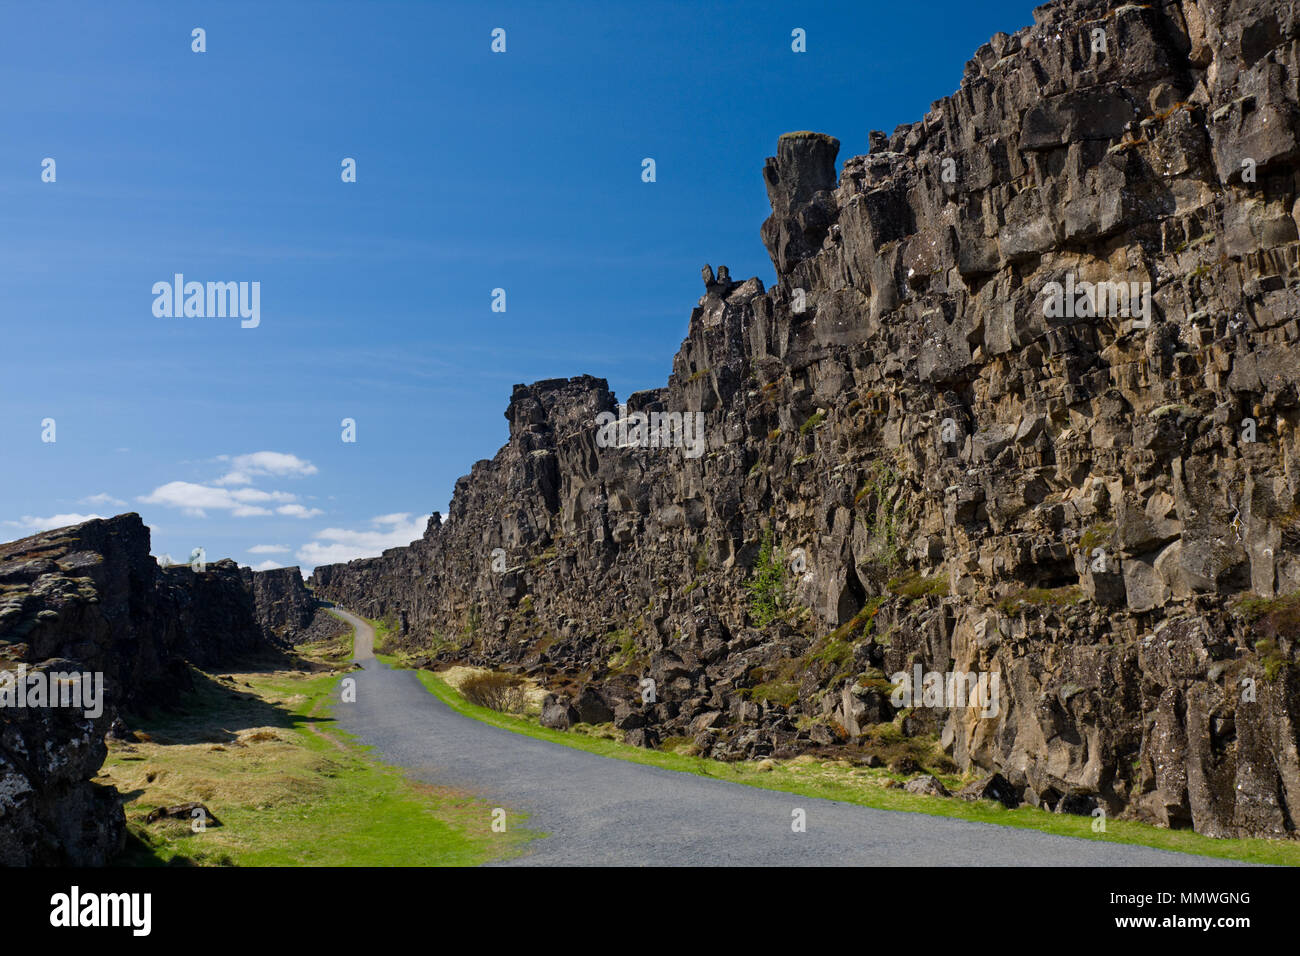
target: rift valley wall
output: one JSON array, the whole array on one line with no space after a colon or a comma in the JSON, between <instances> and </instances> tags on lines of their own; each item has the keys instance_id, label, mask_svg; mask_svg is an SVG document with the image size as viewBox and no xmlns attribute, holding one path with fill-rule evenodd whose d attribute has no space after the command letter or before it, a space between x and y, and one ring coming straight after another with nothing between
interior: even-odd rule
<instances>
[{"instance_id":1,"label":"rift valley wall","mask_svg":"<svg viewBox=\"0 0 1300 956\"><path fill-rule=\"evenodd\" d=\"M958 91L833 171L839 142L821 133L785 134L762 171L773 209L760 234L779 275L775 288L711 272L666 387L629 397L626 412L704 412L707 451L603 446L596 420L619 407L603 380L585 376L516 386L509 405L510 441L458 482L446 523L435 514L421 540L377 558L316 569L316 592L365 614L398 619L406 645L435 657L520 669L553 686L546 721L613 720L638 744L688 737L699 752L730 759L815 749L870 752L885 721L910 737L932 736L960 768L1002 773L1024 801L1079 812L1095 808L1215 835L1291 835L1300 821L1296 648L1300 617L1300 427L1299 29L1294 6L1274 0L1187 0L1142 4L1063 0L1034 11L1035 25L979 48ZM895 707L892 676L917 666L999 675L1002 696L996 717L958 706ZM1086 282L1136 292L1131 302L1048 301ZM637 687L654 679L658 701L643 706Z\"/></svg>"},{"instance_id":2,"label":"rift valley wall","mask_svg":"<svg viewBox=\"0 0 1300 956\"><path fill-rule=\"evenodd\" d=\"M252 595L254 612L263 636L269 642L291 643L311 626L317 615L318 610L314 596L306 588L299 568L295 566L256 572L246 567L239 570L246 589Z\"/></svg>"},{"instance_id":3,"label":"rift valley wall","mask_svg":"<svg viewBox=\"0 0 1300 956\"><path fill-rule=\"evenodd\" d=\"M137 514L128 514L60 529L0 545L0 670L15 674L102 673L104 698L100 714L88 717L86 709L48 706L0 706L0 860L7 864L104 865L121 848L126 828L117 792L90 783L106 756L105 733L120 710L172 704L191 686L189 666L212 667L293 637L311 599L296 569L256 574L228 560L211 563L200 573L187 566L160 568L150 554L150 533Z\"/></svg>"}]
</instances>

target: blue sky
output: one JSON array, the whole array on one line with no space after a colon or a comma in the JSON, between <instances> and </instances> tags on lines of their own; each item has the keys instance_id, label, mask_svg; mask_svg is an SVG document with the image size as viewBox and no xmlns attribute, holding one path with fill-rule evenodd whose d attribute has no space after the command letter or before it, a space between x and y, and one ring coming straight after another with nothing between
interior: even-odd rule
<instances>
[{"instance_id":1,"label":"blue sky","mask_svg":"<svg viewBox=\"0 0 1300 956\"><path fill-rule=\"evenodd\" d=\"M931 102L956 90L968 57L995 32L1029 25L1033 2L669 3L96 3L8 4L0 33L4 134L0 139L0 276L4 369L0 382L0 540L23 536L65 517L139 511L154 531L154 552L185 559L194 548L256 566L341 561L417 538L430 511L446 509L455 480L506 441L505 410L513 383L588 373L607 378L619 396L664 384L701 288L700 266L728 264L734 277L775 278L757 232L769 210L760 173L781 132L811 128L840 138L842 159L866 151L868 132L920 119ZM153 285L178 273L190 280L260 282L260 325L243 329L238 318L155 317ZM506 53L491 53L491 30L506 29ZM340 181L344 157L356 159L357 183ZM657 182L641 182L642 158L655 158ZM791 52L792 29L806 30L807 53ZM506 289L506 312L491 311L492 289ZM206 53L191 51L193 28L206 30ZM356 420L356 442L341 441L343 418ZM44 158L54 158L56 182L41 182Z\"/></svg>"}]
</instances>

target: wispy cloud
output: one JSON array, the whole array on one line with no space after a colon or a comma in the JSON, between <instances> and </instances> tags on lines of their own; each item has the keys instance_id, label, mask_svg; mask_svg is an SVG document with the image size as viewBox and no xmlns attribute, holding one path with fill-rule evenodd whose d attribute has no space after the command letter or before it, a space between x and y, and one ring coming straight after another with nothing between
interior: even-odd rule
<instances>
[{"instance_id":1,"label":"wispy cloud","mask_svg":"<svg viewBox=\"0 0 1300 956\"><path fill-rule=\"evenodd\" d=\"M283 554L287 553L291 550L287 545L269 544L259 544L249 548L247 553L252 554Z\"/></svg>"},{"instance_id":2,"label":"wispy cloud","mask_svg":"<svg viewBox=\"0 0 1300 956\"><path fill-rule=\"evenodd\" d=\"M300 518L309 518L318 516L324 513L321 509L315 508L309 508L300 504L289 504L280 506L276 510L277 513L286 516Z\"/></svg>"},{"instance_id":3,"label":"wispy cloud","mask_svg":"<svg viewBox=\"0 0 1300 956\"><path fill-rule=\"evenodd\" d=\"M227 456L219 456L218 460L230 462L231 470L225 475L215 481L216 485L250 484L256 476L291 477L305 477L319 473L317 467L309 461L299 458L293 454L270 451L261 451L254 453L236 456L232 459Z\"/></svg>"},{"instance_id":4,"label":"wispy cloud","mask_svg":"<svg viewBox=\"0 0 1300 956\"><path fill-rule=\"evenodd\" d=\"M277 513L288 517L305 518L314 517L324 512L297 503L297 494L280 491L267 491L250 487L256 477L295 478L318 474L318 468L309 461L288 453L269 451L260 452L234 456L221 455L215 460L229 463L230 469L223 476L206 483L177 480L162 485L137 500L143 503L179 509L188 516L205 517L208 511L224 511L235 517L268 516Z\"/></svg>"},{"instance_id":5,"label":"wispy cloud","mask_svg":"<svg viewBox=\"0 0 1300 956\"><path fill-rule=\"evenodd\" d=\"M96 514L62 513L46 517L23 516L17 520L7 520L3 524L34 533L78 524L104 516Z\"/></svg>"},{"instance_id":6,"label":"wispy cloud","mask_svg":"<svg viewBox=\"0 0 1300 956\"><path fill-rule=\"evenodd\" d=\"M208 510L225 511L236 517L263 516L272 514L271 510L262 506L269 503L292 502L296 496L282 492L268 492L251 488L229 489L209 486L183 481L173 481L158 487L153 492L137 499L142 503L181 509L186 514L204 518Z\"/></svg>"},{"instance_id":7,"label":"wispy cloud","mask_svg":"<svg viewBox=\"0 0 1300 956\"><path fill-rule=\"evenodd\" d=\"M385 549L406 545L421 537L428 520L427 516L413 516L409 513L396 513L376 517L370 521L372 528L361 530L338 528L327 528L318 533L314 540L303 545L296 553L296 557L306 565L314 566L324 564L345 562L359 558L378 556Z\"/></svg>"}]
</instances>

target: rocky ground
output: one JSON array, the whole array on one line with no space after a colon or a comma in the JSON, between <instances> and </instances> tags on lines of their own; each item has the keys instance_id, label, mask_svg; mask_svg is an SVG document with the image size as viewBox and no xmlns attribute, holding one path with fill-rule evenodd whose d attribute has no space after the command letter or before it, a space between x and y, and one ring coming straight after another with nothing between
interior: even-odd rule
<instances>
[{"instance_id":1,"label":"rocky ground","mask_svg":"<svg viewBox=\"0 0 1300 956\"><path fill-rule=\"evenodd\" d=\"M1076 812L1106 811L1214 835L1293 836L1300 812L1297 639L1300 634L1299 259L1297 187L1300 31L1294 6L1274 0L1186 0L1148 4L1060 0L1036 9L1034 26L995 37L969 61L960 90L835 169L839 143L824 133L787 133L762 171L773 209L760 234L779 275L775 287L710 270L666 387L628 397L624 413L703 412L706 448L608 447L597 417L621 412L605 381L587 376L516 386L507 411L509 443L458 482L446 523L435 513L422 540L374 559L316 569L316 593L398 626L398 644L431 659L526 671L551 687L548 723L612 720L643 746L687 737L699 753L736 759L828 749L869 757L880 725L937 739L960 769L1002 774L1020 801ZM968 707L896 705L894 675L914 667L998 675L1001 701L995 717ZM1151 310L1051 306L1052 285L1149 282Z\"/></svg>"}]
</instances>

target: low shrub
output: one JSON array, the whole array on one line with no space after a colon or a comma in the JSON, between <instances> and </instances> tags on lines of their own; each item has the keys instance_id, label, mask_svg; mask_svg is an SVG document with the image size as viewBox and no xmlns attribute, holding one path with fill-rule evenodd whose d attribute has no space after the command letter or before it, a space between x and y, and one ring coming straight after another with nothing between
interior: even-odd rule
<instances>
[{"instance_id":1,"label":"low shrub","mask_svg":"<svg viewBox=\"0 0 1300 956\"><path fill-rule=\"evenodd\" d=\"M517 675L491 672L470 676L461 684L460 691L464 698L474 704L502 712L523 712L525 705L525 680Z\"/></svg>"}]
</instances>

